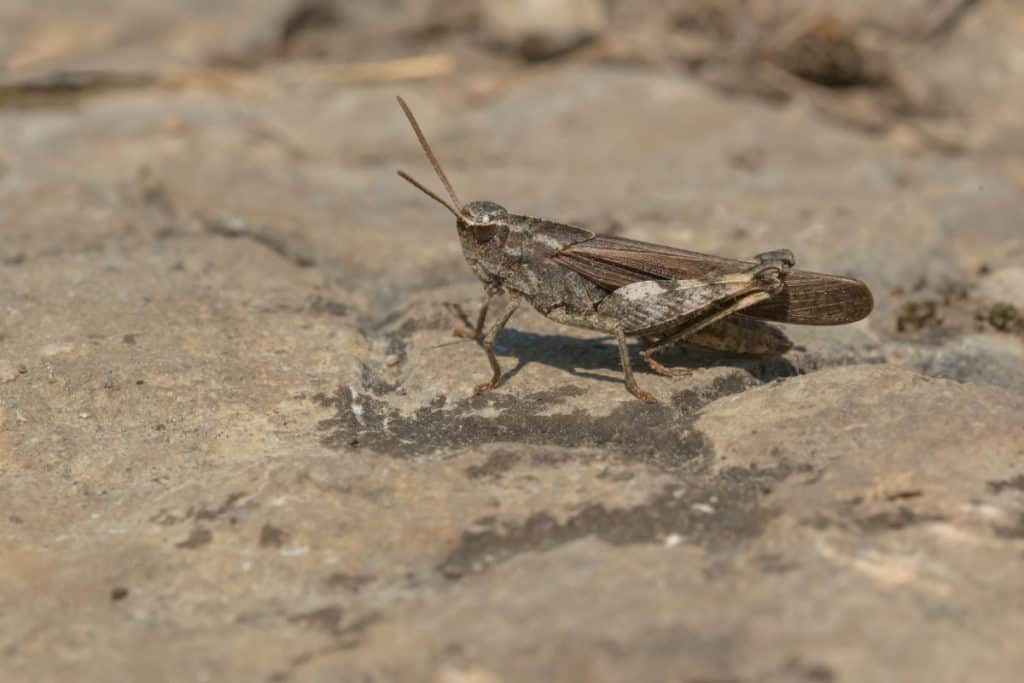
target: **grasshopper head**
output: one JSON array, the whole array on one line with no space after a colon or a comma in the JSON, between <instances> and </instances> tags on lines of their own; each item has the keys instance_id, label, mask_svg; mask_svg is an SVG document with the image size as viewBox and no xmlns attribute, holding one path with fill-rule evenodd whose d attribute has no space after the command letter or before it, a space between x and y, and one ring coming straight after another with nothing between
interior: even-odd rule
<instances>
[{"instance_id":1,"label":"grasshopper head","mask_svg":"<svg viewBox=\"0 0 1024 683\"><path fill-rule=\"evenodd\" d=\"M469 227L484 227L503 222L508 216L507 210L503 207L491 201L484 200L471 202L462 208L460 219L466 223Z\"/></svg>"}]
</instances>

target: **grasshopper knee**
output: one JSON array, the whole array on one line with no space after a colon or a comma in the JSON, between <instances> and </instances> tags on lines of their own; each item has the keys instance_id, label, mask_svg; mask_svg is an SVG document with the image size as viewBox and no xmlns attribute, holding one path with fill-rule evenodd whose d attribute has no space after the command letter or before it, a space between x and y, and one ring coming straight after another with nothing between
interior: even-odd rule
<instances>
[{"instance_id":1,"label":"grasshopper knee","mask_svg":"<svg viewBox=\"0 0 1024 683\"><path fill-rule=\"evenodd\" d=\"M773 266L777 267L781 270L785 271L795 266L795 257L792 251L788 249L779 249L757 254L754 258L759 264Z\"/></svg>"}]
</instances>

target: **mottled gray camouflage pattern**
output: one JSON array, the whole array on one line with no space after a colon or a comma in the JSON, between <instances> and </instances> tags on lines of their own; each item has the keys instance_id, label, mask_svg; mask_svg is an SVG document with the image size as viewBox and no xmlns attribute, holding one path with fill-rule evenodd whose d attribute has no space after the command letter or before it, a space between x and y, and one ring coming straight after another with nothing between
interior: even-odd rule
<instances>
[{"instance_id":1,"label":"mottled gray camouflage pattern","mask_svg":"<svg viewBox=\"0 0 1024 683\"><path fill-rule=\"evenodd\" d=\"M632 369L625 336L642 336L648 344L641 355L656 372L675 375L687 372L666 368L650 357L654 352L681 341L719 351L762 354L783 352L791 346L783 334L769 325L727 321L735 314L767 302L785 290L785 278L795 264L793 253L784 249L763 253L751 264L675 250L643 243L600 236L584 229L537 218L513 214L492 201L475 201L462 206L407 104L398 99L424 151L451 198L452 205L401 171L399 175L455 214L464 257L483 284L487 294L471 338L480 339L493 296L505 295L510 302L481 340L493 373L490 381L476 386L476 393L497 387L502 371L493 350L498 334L524 300L545 316L560 323L614 334L618 346L627 388L639 399L655 403L654 397L638 387ZM833 284L852 292L849 304L826 316L830 323L842 321L844 316L864 316L871 308L870 292L857 280L801 272L804 283ZM804 319L818 323L812 309L802 306ZM780 311L766 311L767 316L787 315L788 305ZM575 248L589 244L603 245L589 252ZM689 272L679 269L679 260L691 263ZM797 301L809 299L804 293Z\"/></svg>"}]
</instances>

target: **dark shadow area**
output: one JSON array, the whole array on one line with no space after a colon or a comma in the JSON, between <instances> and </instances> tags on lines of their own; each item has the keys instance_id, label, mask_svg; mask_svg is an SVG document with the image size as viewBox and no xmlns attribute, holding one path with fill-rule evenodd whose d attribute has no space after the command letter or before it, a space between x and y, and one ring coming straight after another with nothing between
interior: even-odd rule
<instances>
[{"instance_id":1,"label":"dark shadow area","mask_svg":"<svg viewBox=\"0 0 1024 683\"><path fill-rule=\"evenodd\" d=\"M657 543L674 534L713 550L728 547L758 536L779 511L761 505L763 497L796 470L783 463L772 469L731 467L713 477L690 477L684 489L669 488L645 503L629 508L608 508L600 504L588 504L563 522L545 512L536 513L521 523L492 519L481 531L464 531L459 543L437 567L448 579L458 579L468 573L479 572L524 552L547 550L587 536L595 536L610 544Z\"/></svg>"},{"instance_id":2,"label":"dark shadow area","mask_svg":"<svg viewBox=\"0 0 1024 683\"><path fill-rule=\"evenodd\" d=\"M320 405L334 410L335 415L318 423L323 445L332 449L365 448L388 456L404 458L495 443L560 446L566 448L604 448L623 460L648 464L670 472L709 461L713 454L710 442L692 425L700 407L719 397L744 390L752 385L738 376L710 383L694 391L680 393L669 403L650 405L637 401L623 402L605 416L594 416L580 409L567 413L547 414L551 407L583 392L579 387L565 387L519 397L493 392L449 402L445 396L407 416L392 408L384 397L341 386L331 395L320 394L313 398ZM500 410L497 416L481 416L482 409Z\"/></svg>"},{"instance_id":3,"label":"dark shadow area","mask_svg":"<svg viewBox=\"0 0 1024 683\"><path fill-rule=\"evenodd\" d=\"M616 344L611 336L583 338L567 334L542 334L515 329L514 321L498 335L495 351L502 368L502 385L512 381L523 368L532 363L538 363L590 381L623 383L622 369ZM375 334L386 335L389 352L405 360L409 336L419 330L473 330L478 309L467 310L462 305L451 303L444 306L419 304L388 315L380 321L369 326ZM785 356L755 357L689 347L681 344L659 351L654 357L665 366L698 371L718 367L730 367L742 370L758 382L764 383L801 374L801 370ZM462 345L467 353L483 354L481 342L453 336L434 346L430 350ZM644 376L658 376L639 355L640 346L635 340L630 343L632 366L642 381ZM674 386L682 389L693 386L693 378L681 376L674 379ZM596 371L612 371L617 376L611 377Z\"/></svg>"},{"instance_id":4,"label":"dark shadow area","mask_svg":"<svg viewBox=\"0 0 1024 683\"><path fill-rule=\"evenodd\" d=\"M613 378L592 371L611 370L620 373L622 369L617 348L610 337L584 339L562 335L543 335L506 328L499 337L496 352L504 369L503 382L510 380L529 363L540 363L589 380L622 383L621 377ZM701 370L719 367L731 367L741 369L761 383L801 374L795 365L783 356L762 358L736 355L690 348L673 347L658 353L656 358L667 367L689 369L697 373ZM639 344L632 343L630 347L634 370L641 375L657 375L639 356ZM506 368L506 361L511 356L517 360L514 366ZM686 386L688 377L678 377L680 388Z\"/></svg>"}]
</instances>

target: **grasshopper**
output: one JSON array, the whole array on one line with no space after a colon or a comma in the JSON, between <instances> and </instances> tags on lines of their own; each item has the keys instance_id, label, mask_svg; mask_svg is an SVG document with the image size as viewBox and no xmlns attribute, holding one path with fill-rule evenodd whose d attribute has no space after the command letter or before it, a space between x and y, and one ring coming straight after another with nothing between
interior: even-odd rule
<instances>
[{"instance_id":1,"label":"grasshopper","mask_svg":"<svg viewBox=\"0 0 1024 683\"><path fill-rule=\"evenodd\" d=\"M484 285L485 295L473 330L456 330L457 335L481 341L492 371L491 379L475 387L474 395L497 387L503 373L493 350L498 335L525 300L543 315L559 323L611 334L617 342L626 388L640 400L656 404L654 396L637 385L630 358L626 337L639 337L644 344L639 356L657 373L668 376L690 374L690 369L665 367L652 354L676 343L732 353L766 355L783 353L792 346L782 332L761 320L810 325L839 325L866 318L874 306L870 289L858 279L795 269L794 253L784 248L759 254L750 261L731 259L591 232L585 229L530 216L513 214L490 200L461 203L407 103L397 98L426 156L451 199L450 203L401 170L398 175L453 213L465 259ZM484 328L493 298L506 297L508 304L485 333Z\"/></svg>"}]
</instances>

